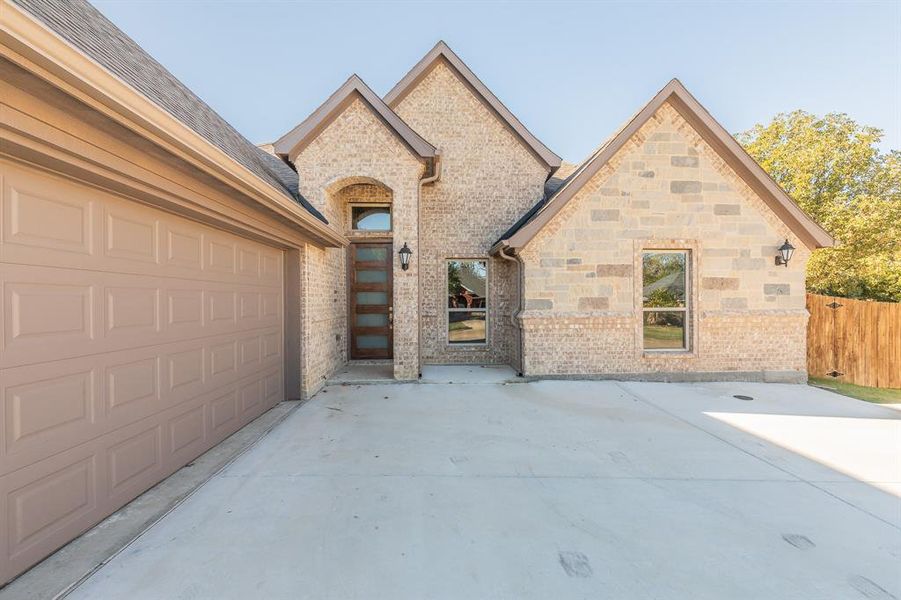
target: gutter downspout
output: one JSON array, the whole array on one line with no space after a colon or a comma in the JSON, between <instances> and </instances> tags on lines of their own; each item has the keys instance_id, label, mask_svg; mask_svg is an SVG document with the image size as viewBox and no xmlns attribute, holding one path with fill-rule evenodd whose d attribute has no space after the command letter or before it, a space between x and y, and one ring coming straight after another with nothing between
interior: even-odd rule
<instances>
[{"instance_id":1,"label":"gutter downspout","mask_svg":"<svg viewBox=\"0 0 901 600\"><path fill-rule=\"evenodd\" d=\"M501 241L502 245L498 252L499 256L515 264L517 268L518 279L518 307L511 316L511 322L513 326L519 329L519 363L518 376L523 378L524 362L524 335L522 326L518 319L524 308L524 266L521 259L517 254L509 255L505 252L508 247L505 241Z\"/></svg>"},{"instance_id":2,"label":"gutter downspout","mask_svg":"<svg viewBox=\"0 0 901 600\"><path fill-rule=\"evenodd\" d=\"M416 240L417 246L417 299L421 309L422 303L421 263L422 247L420 242L422 222L421 216L422 208L421 206L423 185L437 182L441 174L442 166L440 158L440 152L436 149L433 161L433 175L425 177L419 180L417 203L417 236ZM421 380L422 374L422 333L421 314L417 324L418 354L418 375Z\"/></svg>"}]
</instances>

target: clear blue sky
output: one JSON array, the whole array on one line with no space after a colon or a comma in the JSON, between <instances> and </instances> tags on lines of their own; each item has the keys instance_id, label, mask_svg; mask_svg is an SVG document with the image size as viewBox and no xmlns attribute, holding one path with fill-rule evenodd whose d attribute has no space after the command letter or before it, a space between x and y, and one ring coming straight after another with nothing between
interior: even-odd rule
<instances>
[{"instance_id":1,"label":"clear blue sky","mask_svg":"<svg viewBox=\"0 0 901 600\"><path fill-rule=\"evenodd\" d=\"M385 94L438 40L443 38L530 130L565 159L579 162L672 77L678 77L729 131L736 133L781 112L800 108L814 113L841 112L885 131L883 149L901 149L901 2L756 2L752 3L464 2L231 2L95 0L95 5L245 135L256 143L273 140L301 121L354 72L361 76L377 93Z\"/></svg>"}]
</instances>

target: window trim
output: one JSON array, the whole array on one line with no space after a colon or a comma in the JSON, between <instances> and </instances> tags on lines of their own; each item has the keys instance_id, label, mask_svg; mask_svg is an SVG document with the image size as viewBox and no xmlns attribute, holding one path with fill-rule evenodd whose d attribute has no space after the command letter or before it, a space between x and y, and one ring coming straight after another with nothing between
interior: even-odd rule
<instances>
[{"instance_id":1,"label":"window trim","mask_svg":"<svg viewBox=\"0 0 901 600\"><path fill-rule=\"evenodd\" d=\"M490 260L486 257L454 257L444 259L444 293L443 297L444 309L445 346L451 349L483 348L489 345L490 341L489 310L490 286L491 277ZM485 308L452 308L447 306L448 266L450 262L483 262L485 266L485 280L486 284L485 297ZM485 340L481 342L451 342L449 327L450 323L449 316L451 312L483 312L485 316Z\"/></svg>"},{"instance_id":2,"label":"window trim","mask_svg":"<svg viewBox=\"0 0 901 600\"><path fill-rule=\"evenodd\" d=\"M642 353L651 355L660 354L668 355L677 354L683 355L693 353L694 343L694 328L692 320L693 277L692 259L693 253L692 249L687 247L667 247L661 248L648 247L639 249L637 259L639 267L639 275L637 279L637 286L640 292L637 296L639 307L639 332L640 346ZM645 307L643 297L644 254L685 254L685 267L684 278L685 282L684 299L685 306L679 307ZM679 348L649 348L644 345L644 315L649 312L683 312L683 346Z\"/></svg>"},{"instance_id":3,"label":"window trim","mask_svg":"<svg viewBox=\"0 0 901 600\"><path fill-rule=\"evenodd\" d=\"M348 218L349 230L355 234L389 234L393 232L394 221L393 208L392 203L384 202L348 202ZM355 208L386 208L388 211L389 221L390 225L388 229L359 229L354 227L353 212Z\"/></svg>"}]
</instances>

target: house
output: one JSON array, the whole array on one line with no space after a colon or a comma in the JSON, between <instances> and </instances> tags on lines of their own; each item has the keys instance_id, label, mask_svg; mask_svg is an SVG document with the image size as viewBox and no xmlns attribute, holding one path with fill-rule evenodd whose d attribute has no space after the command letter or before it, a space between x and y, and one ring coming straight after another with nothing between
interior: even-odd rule
<instances>
[{"instance_id":1,"label":"house","mask_svg":"<svg viewBox=\"0 0 901 600\"><path fill-rule=\"evenodd\" d=\"M0 370L3 426L0 430L0 581L7 581L282 400L313 395L347 360L385 361L399 380L416 380L424 364L504 364L529 377L805 380L804 268L811 251L833 243L751 159L678 81L673 80L581 165L566 164L532 134L445 43L438 43L383 97L354 75L305 120L271 144L255 147L85 1L0 0L1 176L2 180ZM776 258L785 242L796 249L788 262Z\"/></svg>"}]
</instances>

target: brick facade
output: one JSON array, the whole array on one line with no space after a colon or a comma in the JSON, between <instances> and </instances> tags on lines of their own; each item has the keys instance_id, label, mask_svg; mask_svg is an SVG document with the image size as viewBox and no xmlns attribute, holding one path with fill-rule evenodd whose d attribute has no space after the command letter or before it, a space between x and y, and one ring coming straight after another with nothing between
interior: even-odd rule
<instances>
[{"instance_id":1,"label":"brick facade","mask_svg":"<svg viewBox=\"0 0 901 600\"><path fill-rule=\"evenodd\" d=\"M507 364L513 362L518 351L518 327L510 320L518 305L515 267L502 259L489 257L488 251L500 235L540 198L549 171L516 136L463 82L450 65L440 61L394 109L412 128L438 148L441 154L442 170L440 180L424 188L421 205L421 285L422 361L428 364ZM489 261L488 290L488 342L482 346L452 346L447 343L447 303L446 260L450 258L481 258Z\"/></svg>"},{"instance_id":2,"label":"brick facade","mask_svg":"<svg viewBox=\"0 0 901 600\"><path fill-rule=\"evenodd\" d=\"M419 186L425 167L367 106L362 100L356 99L295 158L302 194L326 216L332 226L346 233L348 200L365 185L368 193L390 194L392 205L394 256L394 377L403 380L417 379L419 372L418 316L419 312L418 271L414 260L408 271L401 271L397 252L405 241L417 254ZM346 249L323 249L307 246L303 255L306 293L313 297L305 302L302 318L303 338L303 378L305 395L313 393L348 359Z\"/></svg>"},{"instance_id":3,"label":"brick facade","mask_svg":"<svg viewBox=\"0 0 901 600\"><path fill-rule=\"evenodd\" d=\"M805 375L806 319L804 273L810 250L682 116L665 102L632 136L519 251L516 260L489 253L500 236L541 198L551 168L450 61L438 58L380 115L361 96L348 103L295 156L301 193L328 218L331 226L351 240L391 238L394 246L394 374L396 379L415 380L423 364L509 364L528 376L604 376L658 378L744 378L802 380ZM347 250L306 246L300 254L302 272L303 390L309 396L348 360ZM689 251L689 343L686 351L645 351L642 345L641 252L664 249ZM447 259L478 259L488 261L488 342L482 345L449 345L447 331ZM390 203L392 232L352 232L349 207L354 203ZM431 172L428 157L416 155L384 116L391 110L438 152L438 181L422 182ZM786 237L798 248L788 268L774 265L777 248ZM396 252L406 242L414 253L409 271L401 271ZM555 176L563 178L576 167L565 164Z\"/></svg>"},{"instance_id":4,"label":"brick facade","mask_svg":"<svg viewBox=\"0 0 901 600\"><path fill-rule=\"evenodd\" d=\"M672 107L666 103L520 253L525 265L525 310L521 316L525 342L525 374L534 375L660 374L664 377L728 373L797 379L804 378L806 345L805 266L810 252ZM642 350L640 260L642 249L686 249L690 251L690 317L692 337L688 352L655 352ZM787 237L798 248L788 268L773 265L778 246Z\"/></svg>"}]
</instances>

